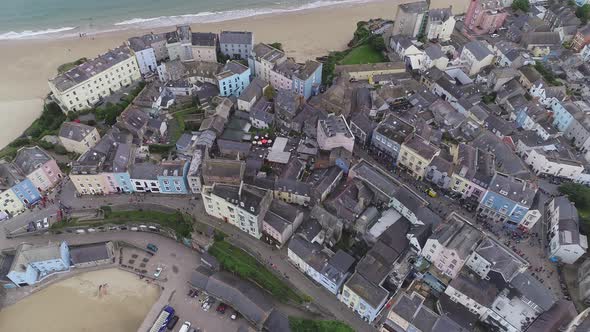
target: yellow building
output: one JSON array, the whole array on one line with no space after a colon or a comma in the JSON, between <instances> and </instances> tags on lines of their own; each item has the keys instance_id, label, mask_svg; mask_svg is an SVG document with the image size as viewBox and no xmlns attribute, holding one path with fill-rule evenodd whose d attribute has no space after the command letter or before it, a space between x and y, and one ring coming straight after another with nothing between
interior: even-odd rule
<instances>
[{"instance_id":1,"label":"yellow building","mask_svg":"<svg viewBox=\"0 0 590 332\"><path fill-rule=\"evenodd\" d=\"M367 80L372 79L372 77L376 75L393 74L406 73L406 68L404 62L388 62L367 64L345 65L339 65L335 67L335 72L341 75L347 75L348 79L359 80Z\"/></svg>"},{"instance_id":2,"label":"yellow building","mask_svg":"<svg viewBox=\"0 0 590 332\"><path fill-rule=\"evenodd\" d=\"M96 58L89 60L57 76L49 81L49 86L52 92L54 100L58 103L64 112L71 111L78 111L93 107L97 102L103 98L141 78L141 74L138 65L137 61L131 50L128 46L122 45L101 55Z\"/></svg>"},{"instance_id":3,"label":"yellow building","mask_svg":"<svg viewBox=\"0 0 590 332\"><path fill-rule=\"evenodd\" d=\"M423 179L426 168L432 161L434 157L439 155L440 149L435 146L418 135L412 135L406 142L402 143L399 155L397 161L398 165L402 166L415 178L419 180Z\"/></svg>"},{"instance_id":4,"label":"yellow building","mask_svg":"<svg viewBox=\"0 0 590 332\"><path fill-rule=\"evenodd\" d=\"M107 185L106 180L103 173L95 174L76 174L70 173L70 178L76 189L78 193L85 195L90 194L104 194L109 193L106 191Z\"/></svg>"},{"instance_id":5,"label":"yellow building","mask_svg":"<svg viewBox=\"0 0 590 332\"><path fill-rule=\"evenodd\" d=\"M89 149L95 146L100 139L100 135L97 129L91 126L74 122L66 122L61 125L59 135L59 139L61 143L68 152L75 152L79 154L84 154Z\"/></svg>"},{"instance_id":6,"label":"yellow building","mask_svg":"<svg viewBox=\"0 0 590 332\"><path fill-rule=\"evenodd\" d=\"M25 211L25 206L17 196L10 188L0 194L0 211L5 212L13 216L21 213Z\"/></svg>"}]
</instances>

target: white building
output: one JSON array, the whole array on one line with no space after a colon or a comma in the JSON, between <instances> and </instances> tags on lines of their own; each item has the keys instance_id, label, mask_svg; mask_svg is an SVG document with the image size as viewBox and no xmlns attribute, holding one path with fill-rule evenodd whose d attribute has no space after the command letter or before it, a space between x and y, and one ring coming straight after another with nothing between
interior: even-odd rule
<instances>
[{"instance_id":1,"label":"white building","mask_svg":"<svg viewBox=\"0 0 590 332\"><path fill-rule=\"evenodd\" d=\"M469 257L465 264L470 270L474 272L482 279L487 279L492 271L503 278L505 282L509 282L519 273L526 271L529 265L528 262L498 241L491 237L485 237Z\"/></svg>"},{"instance_id":2,"label":"white building","mask_svg":"<svg viewBox=\"0 0 590 332\"><path fill-rule=\"evenodd\" d=\"M161 34L148 34L140 37L133 37L128 39L128 46L132 49L137 61L141 74L145 76L151 74L155 74L157 71L157 64L158 58L156 54L156 48L163 46L165 51L165 40Z\"/></svg>"},{"instance_id":3,"label":"white building","mask_svg":"<svg viewBox=\"0 0 590 332\"><path fill-rule=\"evenodd\" d=\"M296 234L290 241L288 247L288 260L299 269L333 294L337 296L346 279L351 275L350 269L355 261L353 257L341 250L331 256L324 252L321 245L307 241L301 234Z\"/></svg>"},{"instance_id":4,"label":"white building","mask_svg":"<svg viewBox=\"0 0 590 332\"><path fill-rule=\"evenodd\" d=\"M206 212L210 215L229 223L255 238L260 239L262 235L264 217L272 201L272 192L258 189L243 184L239 186L214 184L212 187L207 186L202 188L202 195Z\"/></svg>"},{"instance_id":5,"label":"white building","mask_svg":"<svg viewBox=\"0 0 590 332\"><path fill-rule=\"evenodd\" d=\"M433 40L446 41L450 40L451 35L454 29L456 21L452 13L451 8L443 8L441 9L431 9L428 13L428 18L426 27L425 34L428 40Z\"/></svg>"},{"instance_id":6,"label":"white building","mask_svg":"<svg viewBox=\"0 0 590 332\"><path fill-rule=\"evenodd\" d=\"M452 279L445 291L452 301L461 304L471 312L481 319L485 317L492 304L496 297L497 291L492 284L473 275L467 275L462 273Z\"/></svg>"},{"instance_id":7,"label":"white building","mask_svg":"<svg viewBox=\"0 0 590 332\"><path fill-rule=\"evenodd\" d=\"M236 59L242 59L247 60L250 56L253 48L254 42L254 36L252 32L242 31L222 31L219 36L219 40L220 50L223 54L231 58Z\"/></svg>"},{"instance_id":8,"label":"white building","mask_svg":"<svg viewBox=\"0 0 590 332\"><path fill-rule=\"evenodd\" d=\"M471 223L461 216L453 212L448 218L447 222L441 224L433 231L433 235L427 240L422 251L422 255L436 267L440 271L453 279L459 272L471 253L484 235L471 224Z\"/></svg>"},{"instance_id":9,"label":"white building","mask_svg":"<svg viewBox=\"0 0 590 332\"><path fill-rule=\"evenodd\" d=\"M265 82L271 82L271 73L274 67L279 64L287 60L287 58L284 52L266 44L260 43L255 46L249 59L249 66L256 77L260 78Z\"/></svg>"},{"instance_id":10,"label":"white building","mask_svg":"<svg viewBox=\"0 0 590 332\"><path fill-rule=\"evenodd\" d=\"M132 51L129 47L123 45L97 57L97 58L89 60L57 76L49 81L49 86L53 95L53 99L58 103L64 112L73 111L78 111L91 108L99 101L113 93L141 78L141 73L138 66L137 60Z\"/></svg>"},{"instance_id":11,"label":"white building","mask_svg":"<svg viewBox=\"0 0 590 332\"><path fill-rule=\"evenodd\" d=\"M338 116L330 113L326 119L322 119L318 121L317 132L317 139L320 149L325 150L331 150L340 147L344 148L352 153L354 145L354 137L343 115Z\"/></svg>"},{"instance_id":12,"label":"white building","mask_svg":"<svg viewBox=\"0 0 590 332\"><path fill-rule=\"evenodd\" d=\"M523 160L527 165L531 166L536 175L549 175L573 180L578 178L584 170L584 166L581 162L567 158L561 156L559 151L545 149L549 147L540 148L532 149L523 153ZM561 151L566 153L568 151Z\"/></svg>"},{"instance_id":13,"label":"white building","mask_svg":"<svg viewBox=\"0 0 590 332\"><path fill-rule=\"evenodd\" d=\"M475 75L481 71L484 68L492 64L494 58L493 54L483 42L475 40L464 45L464 46L461 52L460 59L461 63L466 66L466 71L469 76Z\"/></svg>"},{"instance_id":14,"label":"white building","mask_svg":"<svg viewBox=\"0 0 590 332\"><path fill-rule=\"evenodd\" d=\"M546 206L547 216L549 223L548 237L550 240L550 260L557 261L567 264L574 264L581 256L585 254L588 248L588 241L585 235L580 234L579 227L579 218L577 210L573 204L567 197L563 196L552 199Z\"/></svg>"}]
</instances>

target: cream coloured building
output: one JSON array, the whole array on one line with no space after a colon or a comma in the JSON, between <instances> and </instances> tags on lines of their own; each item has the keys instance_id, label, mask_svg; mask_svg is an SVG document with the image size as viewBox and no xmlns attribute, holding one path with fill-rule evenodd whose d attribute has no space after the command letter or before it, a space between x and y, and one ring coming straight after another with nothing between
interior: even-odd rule
<instances>
[{"instance_id":1,"label":"cream coloured building","mask_svg":"<svg viewBox=\"0 0 590 332\"><path fill-rule=\"evenodd\" d=\"M397 162L402 166L413 176L420 181L424 177L426 168L432 161L434 157L440 153L440 149L435 146L418 135L414 135L404 142L401 147Z\"/></svg>"},{"instance_id":2,"label":"cream coloured building","mask_svg":"<svg viewBox=\"0 0 590 332\"><path fill-rule=\"evenodd\" d=\"M264 217L272 201L272 192L266 191L251 187L243 184L239 186L215 184L212 186L207 186L203 187L201 192L207 214L227 222L259 240L262 236L263 222Z\"/></svg>"},{"instance_id":3,"label":"cream coloured building","mask_svg":"<svg viewBox=\"0 0 590 332\"><path fill-rule=\"evenodd\" d=\"M61 125L59 135L59 139L61 143L68 152L74 152L79 154L83 154L89 149L95 146L100 139L100 135L96 128L84 124L73 122L66 122Z\"/></svg>"},{"instance_id":4,"label":"cream coloured building","mask_svg":"<svg viewBox=\"0 0 590 332\"><path fill-rule=\"evenodd\" d=\"M14 216L19 214L25 211L26 207L25 206L18 197L14 191L10 189L6 189L5 191L0 194L0 211L8 213Z\"/></svg>"},{"instance_id":5,"label":"cream coloured building","mask_svg":"<svg viewBox=\"0 0 590 332\"><path fill-rule=\"evenodd\" d=\"M350 79L359 80L368 80L377 75L394 74L398 74L406 72L406 67L405 63L401 61L395 62L387 62L367 64L341 65L336 65L335 72Z\"/></svg>"},{"instance_id":6,"label":"cream coloured building","mask_svg":"<svg viewBox=\"0 0 590 332\"><path fill-rule=\"evenodd\" d=\"M73 111L78 111L91 108L99 101L103 98L140 79L141 75L136 58L130 48L126 45L122 45L99 56L75 67L49 80L49 86L53 95L53 99L58 103L64 112Z\"/></svg>"},{"instance_id":7,"label":"cream coloured building","mask_svg":"<svg viewBox=\"0 0 590 332\"><path fill-rule=\"evenodd\" d=\"M191 34L191 46L192 60L194 61L217 62L217 35L213 33L202 33L199 32Z\"/></svg>"}]
</instances>

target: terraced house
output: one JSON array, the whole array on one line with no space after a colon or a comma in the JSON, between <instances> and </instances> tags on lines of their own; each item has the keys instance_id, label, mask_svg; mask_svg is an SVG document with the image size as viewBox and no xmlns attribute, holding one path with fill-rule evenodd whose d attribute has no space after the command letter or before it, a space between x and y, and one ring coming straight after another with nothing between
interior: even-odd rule
<instances>
[{"instance_id":1,"label":"terraced house","mask_svg":"<svg viewBox=\"0 0 590 332\"><path fill-rule=\"evenodd\" d=\"M101 55L96 58L89 60L49 80L49 86L52 93L52 98L57 102L64 112L73 111L78 111L91 108L99 101L126 86L128 86L141 78L141 74L137 60L132 51L128 46L122 45Z\"/></svg>"}]
</instances>

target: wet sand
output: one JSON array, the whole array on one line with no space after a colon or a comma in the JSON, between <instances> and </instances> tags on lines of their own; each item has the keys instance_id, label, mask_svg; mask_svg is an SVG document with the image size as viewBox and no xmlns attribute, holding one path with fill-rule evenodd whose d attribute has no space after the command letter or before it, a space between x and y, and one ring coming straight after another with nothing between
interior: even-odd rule
<instances>
[{"instance_id":1,"label":"wet sand","mask_svg":"<svg viewBox=\"0 0 590 332\"><path fill-rule=\"evenodd\" d=\"M135 30L131 29L81 38L67 38L47 40L28 40L0 41L0 73L0 117L4 118L0 133L0 148L21 134L42 111L42 101L49 91L47 80L55 76L57 67L61 64L75 60L81 57L93 57L123 43L128 37L148 33L150 30ZM288 55L300 61L324 55L330 51L344 49L351 38L358 21L379 17L389 19L395 18L398 4L411 0L378 0L369 3L320 8L288 13L264 15L215 23L197 24L192 25L193 31L249 30L255 32L255 42L281 42ZM172 28L162 28L153 31L166 31Z\"/></svg>"},{"instance_id":2,"label":"wet sand","mask_svg":"<svg viewBox=\"0 0 590 332\"><path fill-rule=\"evenodd\" d=\"M54 284L26 298L19 302L0 311L0 331L23 332L43 331L48 332L91 332L98 331L123 332L136 331L153 304L157 301L161 290L156 285L148 285L133 274L116 269L108 269L84 273ZM106 294L99 295L99 285L107 283Z\"/></svg>"}]
</instances>

